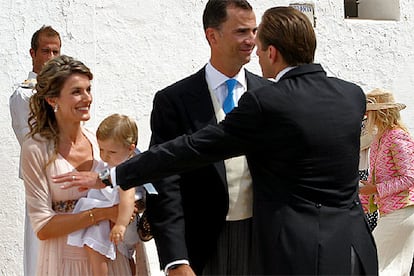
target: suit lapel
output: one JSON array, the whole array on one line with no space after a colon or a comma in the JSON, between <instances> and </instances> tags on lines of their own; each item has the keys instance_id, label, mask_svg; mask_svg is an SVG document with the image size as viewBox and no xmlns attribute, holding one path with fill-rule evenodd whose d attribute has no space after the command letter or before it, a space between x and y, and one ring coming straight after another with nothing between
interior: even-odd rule
<instances>
[{"instance_id":1,"label":"suit lapel","mask_svg":"<svg viewBox=\"0 0 414 276\"><path fill-rule=\"evenodd\" d=\"M205 127L210 124L216 124L217 122L212 101L208 87L205 77L205 67L198 71L194 76L188 90L185 94L185 97L182 99L187 110L189 118L193 125L193 130L194 132ZM224 162L220 161L213 164L217 171L223 184L227 186L226 176Z\"/></svg>"},{"instance_id":2,"label":"suit lapel","mask_svg":"<svg viewBox=\"0 0 414 276\"><path fill-rule=\"evenodd\" d=\"M191 83L188 87L188 91L184 94L185 96L182 100L186 109L188 113L189 118L193 125L193 132L203 128L209 124L216 124L217 122L215 117L214 110L212 102L205 77L205 72L204 68L195 74L193 79Z\"/></svg>"}]
</instances>

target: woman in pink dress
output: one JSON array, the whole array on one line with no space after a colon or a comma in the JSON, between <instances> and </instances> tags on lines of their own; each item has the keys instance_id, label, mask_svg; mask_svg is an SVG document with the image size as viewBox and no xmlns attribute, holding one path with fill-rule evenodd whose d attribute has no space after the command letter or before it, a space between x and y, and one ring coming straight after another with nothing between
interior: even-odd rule
<instances>
[{"instance_id":1,"label":"woman in pink dress","mask_svg":"<svg viewBox=\"0 0 414 276\"><path fill-rule=\"evenodd\" d=\"M99 156L99 149L94 134L83 127L82 123L90 119L90 106L92 101L91 88L92 73L84 64L70 57L62 55L48 62L37 77L36 93L31 97L30 106L31 113L29 119L30 133L22 148L22 165L29 216L34 230L40 240L39 254L36 274L40 276L47 275L71 276L80 275L85 276L93 274L85 249L67 245L67 234L90 226L105 220L116 221L117 213L117 206L113 207L87 210L76 214L72 213L73 208L79 198L86 196L87 191L75 188L61 189L61 185L53 184L51 176L74 171L93 171L101 169L103 164ZM131 275L128 261L121 253L116 260L109 263L109 275Z\"/></svg>"},{"instance_id":2,"label":"woman in pink dress","mask_svg":"<svg viewBox=\"0 0 414 276\"><path fill-rule=\"evenodd\" d=\"M377 227L372 232L377 245L379 265L379 275L409 275L414 252L414 142L405 126L402 124L399 111L405 108L404 104L395 103L392 93L384 90L377 89L367 94L367 114L368 118L367 131L375 135L370 148L370 173L367 181L361 181L366 185L360 188L361 195L374 195L374 200L378 207L380 214Z\"/></svg>"}]
</instances>

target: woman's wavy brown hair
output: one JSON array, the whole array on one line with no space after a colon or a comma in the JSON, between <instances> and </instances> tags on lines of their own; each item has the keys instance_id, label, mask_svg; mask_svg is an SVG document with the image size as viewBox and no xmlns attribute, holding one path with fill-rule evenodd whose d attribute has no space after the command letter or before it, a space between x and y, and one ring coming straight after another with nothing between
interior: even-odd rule
<instances>
[{"instance_id":1,"label":"woman's wavy brown hair","mask_svg":"<svg viewBox=\"0 0 414 276\"><path fill-rule=\"evenodd\" d=\"M73 74L81 74L87 76L91 80L93 79L93 75L88 67L81 62L71 57L64 55L62 55L51 60L46 63L37 77L37 83L35 87L36 92L30 99L30 112L28 120L28 124L30 129L28 136L34 139L36 134L50 141L53 141L55 154L57 154L57 148L59 141L59 130L54 112L52 106L47 101L48 98L56 98L60 96L61 90L66 80ZM54 158L48 162L49 164Z\"/></svg>"}]
</instances>

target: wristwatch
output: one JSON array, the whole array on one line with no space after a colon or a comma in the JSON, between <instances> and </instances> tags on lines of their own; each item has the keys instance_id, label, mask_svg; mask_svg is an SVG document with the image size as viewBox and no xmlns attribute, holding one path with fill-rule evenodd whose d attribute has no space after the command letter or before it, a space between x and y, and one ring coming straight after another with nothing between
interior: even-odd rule
<instances>
[{"instance_id":1,"label":"wristwatch","mask_svg":"<svg viewBox=\"0 0 414 276\"><path fill-rule=\"evenodd\" d=\"M113 188L113 186L110 179L110 170L111 169L107 168L106 169L98 173L98 176L99 178L105 185L110 187Z\"/></svg>"}]
</instances>

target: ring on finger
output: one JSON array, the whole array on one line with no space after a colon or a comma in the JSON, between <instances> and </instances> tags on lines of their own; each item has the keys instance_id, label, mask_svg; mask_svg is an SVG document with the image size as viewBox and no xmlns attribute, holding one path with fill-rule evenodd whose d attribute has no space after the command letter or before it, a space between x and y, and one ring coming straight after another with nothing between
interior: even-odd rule
<instances>
[{"instance_id":1,"label":"ring on finger","mask_svg":"<svg viewBox=\"0 0 414 276\"><path fill-rule=\"evenodd\" d=\"M72 181L75 181L76 180L76 176L74 175L72 175Z\"/></svg>"}]
</instances>

